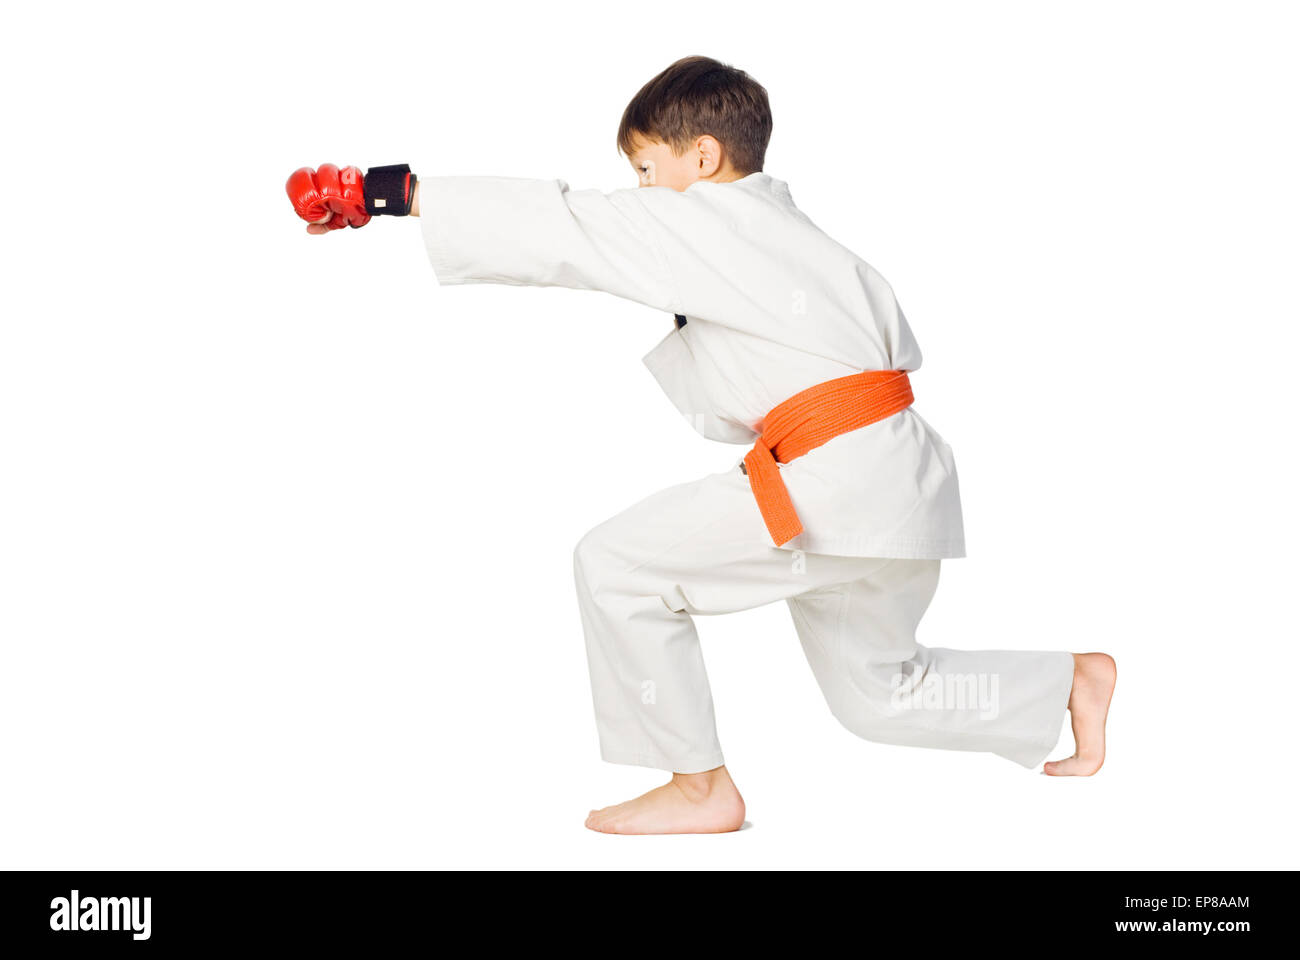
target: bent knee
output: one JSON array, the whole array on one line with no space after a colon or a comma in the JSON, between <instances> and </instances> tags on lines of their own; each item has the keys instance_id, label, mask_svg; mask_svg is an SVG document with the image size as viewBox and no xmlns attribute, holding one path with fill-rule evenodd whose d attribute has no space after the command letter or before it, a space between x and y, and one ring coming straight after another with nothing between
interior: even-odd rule
<instances>
[{"instance_id":1,"label":"bent knee","mask_svg":"<svg viewBox=\"0 0 1300 960\"><path fill-rule=\"evenodd\" d=\"M597 527L581 538L573 550L575 580L578 591L601 605L621 604L625 601L636 603L652 599L669 613L678 613L684 608L685 602L679 591L660 582L646 566L630 562L627 549L608 537L602 527Z\"/></svg>"},{"instance_id":2,"label":"bent knee","mask_svg":"<svg viewBox=\"0 0 1300 960\"><path fill-rule=\"evenodd\" d=\"M575 576L579 588L594 593L600 585L607 582L611 573L615 568L615 554L604 533L603 528L599 526L587 532L576 544L573 553L573 560Z\"/></svg>"},{"instance_id":3,"label":"bent knee","mask_svg":"<svg viewBox=\"0 0 1300 960\"><path fill-rule=\"evenodd\" d=\"M872 708L860 703L852 707L832 703L829 705L833 716L845 729L862 739L882 743L896 743L900 735L900 728L906 725L904 720L898 714Z\"/></svg>"}]
</instances>

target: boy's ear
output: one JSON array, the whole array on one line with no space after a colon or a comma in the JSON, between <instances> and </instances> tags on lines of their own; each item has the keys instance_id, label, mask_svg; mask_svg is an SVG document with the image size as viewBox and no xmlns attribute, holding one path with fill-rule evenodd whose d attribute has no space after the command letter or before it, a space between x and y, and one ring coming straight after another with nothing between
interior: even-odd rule
<instances>
[{"instance_id":1,"label":"boy's ear","mask_svg":"<svg viewBox=\"0 0 1300 960\"><path fill-rule=\"evenodd\" d=\"M716 139L708 135L703 135L697 139L695 146L699 157L699 172L701 177L708 177L714 174L720 168L722 160L722 146Z\"/></svg>"}]
</instances>

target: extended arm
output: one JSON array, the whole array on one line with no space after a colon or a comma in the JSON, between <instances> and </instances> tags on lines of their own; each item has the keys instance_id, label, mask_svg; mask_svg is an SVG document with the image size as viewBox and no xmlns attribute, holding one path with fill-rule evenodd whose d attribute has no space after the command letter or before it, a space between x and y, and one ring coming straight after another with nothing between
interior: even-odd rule
<instances>
[{"instance_id":1,"label":"extended arm","mask_svg":"<svg viewBox=\"0 0 1300 960\"><path fill-rule=\"evenodd\" d=\"M663 249L664 222L644 204L643 190L629 189L605 193L594 190L571 191L564 181L492 177L433 177L419 183L421 227L430 261L441 284L491 283L536 286L555 286L601 291L672 313L684 313Z\"/></svg>"},{"instance_id":2,"label":"extended arm","mask_svg":"<svg viewBox=\"0 0 1300 960\"><path fill-rule=\"evenodd\" d=\"M658 236L664 225L648 208L635 188L613 192L571 191L564 181L493 177L451 177L420 180L405 166L372 168L363 175L357 167L339 168L326 164L317 171L304 167L292 175L285 186L299 216L308 221L308 233L323 234L346 226L363 227L373 215L421 216L424 240L438 280L443 284L496 283L598 290L676 314L684 313Z\"/></svg>"}]
</instances>

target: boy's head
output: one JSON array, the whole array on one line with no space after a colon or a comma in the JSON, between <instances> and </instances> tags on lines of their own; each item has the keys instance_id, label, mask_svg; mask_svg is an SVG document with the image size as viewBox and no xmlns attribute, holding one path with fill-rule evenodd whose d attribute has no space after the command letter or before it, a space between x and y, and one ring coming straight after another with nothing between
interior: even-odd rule
<instances>
[{"instance_id":1,"label":"boy's head","mask_svg":"<svg viewBox=\"0 0 1300 960\"><path fill-rule=\"evenodd\" d=\"M765 89L743 71L702 56L682 58L647 83L627 105L618 128L618 146L633 165L642 186L659 185L681 190L700 180L727 182L761 170L773 123Z\"/></svg>"}]
</instances>

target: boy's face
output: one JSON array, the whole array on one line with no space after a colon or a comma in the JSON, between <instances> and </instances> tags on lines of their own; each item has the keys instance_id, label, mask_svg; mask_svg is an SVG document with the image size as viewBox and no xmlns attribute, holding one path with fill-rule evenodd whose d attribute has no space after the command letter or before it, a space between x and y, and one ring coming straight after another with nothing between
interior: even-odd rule
<instances>
[{"instance_id":1,"label":"boy's face","mask_svg":"<svg viewBox=\"0 0 1300 960\"><path fill-rule=\"evenodd\" d=\"M738 179L725 159L720 143L711 136L701 136L678 156L669 144L638 137L632 142L633 149L628 159L637 175L640 186L664 186L682 192L693 183L702 180L723 182Z\"/></svg>"}]
</instances>

